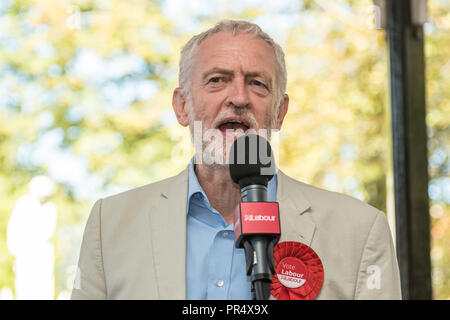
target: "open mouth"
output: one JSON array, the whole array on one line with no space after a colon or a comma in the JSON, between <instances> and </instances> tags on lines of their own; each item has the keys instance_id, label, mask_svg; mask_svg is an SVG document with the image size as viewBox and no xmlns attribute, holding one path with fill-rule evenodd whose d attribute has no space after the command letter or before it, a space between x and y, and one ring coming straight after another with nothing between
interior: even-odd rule
<instances>
[{"instance_id":1,"label":"open mouth","mask_svg":"<svg viewBox=\"0 0 450 320\"><path fill-rule=\"evenodd\" d=\"M228 130L234 131L237 130L241 130L245 132L250 128L249 124L244 120L232 119L226 119L220 123L217 128L223 132L225 133L227 129Z\"/></svg>"}]
</instances>

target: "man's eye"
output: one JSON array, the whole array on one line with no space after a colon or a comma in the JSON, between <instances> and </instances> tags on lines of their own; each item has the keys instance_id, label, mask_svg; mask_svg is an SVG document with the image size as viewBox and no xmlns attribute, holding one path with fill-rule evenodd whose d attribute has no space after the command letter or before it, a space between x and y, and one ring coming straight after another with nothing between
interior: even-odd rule
<instances>
[{"instance_id":1,"label":"man's eye","mask_svg":"<svg viewBox=\"0 0 450 320\"><path fill-rule=\"evenodd\" d=\"M214 77L212 78L208 81L215 83L219 83L222 79L219 77Z\"/></svg>"},{"instance_id":2,"label":"man's eye","mask_svg":"<svg viewBox=\"0 0 450 320\"><path fill-rule=\"evenodd\" d=\"M253 80L252 83L257 86L261 86L265 87L264 83L261 82L257 80Z\"/></svg>"}]
</instances>

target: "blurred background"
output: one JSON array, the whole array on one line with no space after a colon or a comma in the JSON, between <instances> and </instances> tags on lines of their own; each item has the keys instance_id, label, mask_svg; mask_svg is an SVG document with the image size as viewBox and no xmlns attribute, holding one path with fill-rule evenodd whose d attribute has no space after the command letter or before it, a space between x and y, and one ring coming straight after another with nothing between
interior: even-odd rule
<instances>
[{"instance_id":1,"label":"blurred background","mask_svg":"<svg viewBox=\"0 0 450 320\"><path fill-rule=\"evenodd\" d=\"M177 85L179 51L191 36L204 30L223 18L244 19L257 23L283 47L286 55L290 109L280 136L279 165L286 173L304 182L357 197L392 216L393 204L391 133L389 97L389 64L386 31L376 28L376 12L372 0L232 0L82 0L78 1L32 0L0 0L0 299L68 299L73 285L82 236L89 212L96 199L165 178L184 169L192 154L188 129L178 125L171 106L172 91ZM433 299L450 299L450 178L449 174L450 72L450 0L428 0L428 21L424 24L426 76L426 118L428 141L429 202Z\"/></svg>"}]
</instances>

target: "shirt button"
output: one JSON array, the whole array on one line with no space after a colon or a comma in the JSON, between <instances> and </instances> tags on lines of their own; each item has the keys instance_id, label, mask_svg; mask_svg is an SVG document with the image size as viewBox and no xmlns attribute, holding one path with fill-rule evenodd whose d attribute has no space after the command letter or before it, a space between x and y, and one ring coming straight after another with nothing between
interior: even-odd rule
<instances>
[{"instance_id":1,"label":"shirt button","mask_svg":"<svg viewBox=\"0 0 450 320\"><path fill-rule=\"evenodd\" d=\"M222 287L224 285L224 281L222 280L218 280L216 284L218 287Z\"/></svg>"},{"instance_id":2,"label":"shirt button","mask_svg":"<svg viewBox=\"0 0 450 320\"><path fill-rule=\"evenodd\" d=\"M224 231L223 230L222 235L224 238L228 237L228 231Z\"/></svg>"}]
</instances>

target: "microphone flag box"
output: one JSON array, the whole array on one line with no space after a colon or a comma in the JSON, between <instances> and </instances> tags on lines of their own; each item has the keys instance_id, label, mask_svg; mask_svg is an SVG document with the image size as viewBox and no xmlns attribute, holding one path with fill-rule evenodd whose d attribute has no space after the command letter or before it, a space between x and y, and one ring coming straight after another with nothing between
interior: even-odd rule
<instances>
[{"instance_id":1,"label":"microphone flag box","mask_svg":"<svg viewBox=\"0 0 450 320\"><path fill-rule=\"evenodd\" d=\"M278 241L281 233L279 214L279 206L278 202L242 202L236 208L234 220L235 221L234 230L236 247L241 248L243 247L242 238L247 236L256 235L273 236L274 240Z\"/></svg>"}]
</instances>

